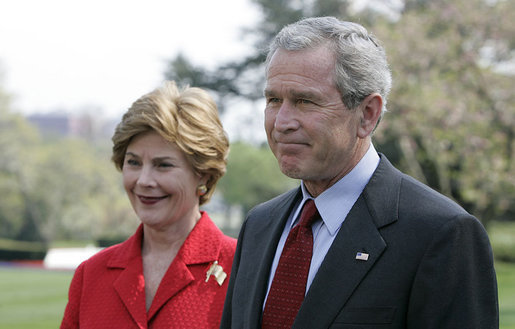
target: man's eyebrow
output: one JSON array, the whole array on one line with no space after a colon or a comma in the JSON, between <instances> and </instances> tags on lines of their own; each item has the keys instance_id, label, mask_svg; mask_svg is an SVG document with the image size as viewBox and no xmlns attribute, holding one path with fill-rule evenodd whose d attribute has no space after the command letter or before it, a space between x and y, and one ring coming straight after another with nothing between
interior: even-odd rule
<instances>
[{"instance_id":1,"label":"man's eyebrow","mask_svg":"<svg viewBox=\"0 0 515 329\"><path fill-rule=\"evenodd\" d=\"M264 96L267 97L271 97L275 96L275 94L272 90L266 89L263 92Z\"/></svg>"},{"instance_id":2,"label":"man's eyebrow","mask_svg":"<svg viewBox=\"0 0 515 329\"><path fill-rule=\"evenodd\" d=\"M292 97L296 99L307 99L316 100L320 99L320 96L316 93L309 91L296 91L294 90L287 93ZM271 90L265 89L264 92L264 96L267 97L272 97L277 96L275 92Z\"/></svg>"},{"instance_id":3,"label":"man's eyebrow","mask_svg":"<svg viewBox=\"0 0 515 329\"><path fill-rule=\"evenodd\" d=\"M309 91L293 91L292 90L291 95L294 99L300 99L315 100L319 100L320 98L320 96L316 93Z\"/></svg>"}]
</instances>

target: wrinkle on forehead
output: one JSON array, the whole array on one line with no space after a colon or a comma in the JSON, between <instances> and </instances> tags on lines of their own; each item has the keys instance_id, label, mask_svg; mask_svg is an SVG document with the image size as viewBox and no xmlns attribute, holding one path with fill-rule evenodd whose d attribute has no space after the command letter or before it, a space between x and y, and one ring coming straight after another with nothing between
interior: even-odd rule
<instances>
[{"instance_id":1,"label":"wrinkle on forehead","mask_svg":"<svg viewBox=\"0 0 515 329\"><path fill-rule=\"evenodd\" d=\"M270 85L278 79L281 84L289 84L302 86L306 89L314 88L321 83L327 83L337 88L335 81L335 66L334 55L332 51L326 47L319 47L312 49L306 49L294 51L279 49L273 56L267 69L266 85L264 93L267 95L272 91Z\"/></svg>"}]
</instances>

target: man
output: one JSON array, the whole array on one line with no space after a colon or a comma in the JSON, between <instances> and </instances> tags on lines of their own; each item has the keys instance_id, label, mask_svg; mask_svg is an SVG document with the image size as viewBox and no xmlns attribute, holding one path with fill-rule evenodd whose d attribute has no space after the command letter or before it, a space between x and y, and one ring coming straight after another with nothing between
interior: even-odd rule
<instances>
[{"instance_id":1,"label":"man","mask_svg":"<svg viewBox=\"0 0 515 329\"><path fill-rule=\"evenodd\" d=\"M266 63L266 95L265 127L269 144L284 175L301 180L301 186L256 207L250 211L240 233L224 309L221 328L351 328L474 329L498 328L497 287L491 248L485 231L480 222L452 201L395 169L383 155L376 152L371 142L371 135L385 110L386 98L391 85L391 77L383 48L362 26L328 17L305 19L284 28L271 43ZM310 208L316 215L298 217L303 208Z\"/></svg>"}]
</instances>

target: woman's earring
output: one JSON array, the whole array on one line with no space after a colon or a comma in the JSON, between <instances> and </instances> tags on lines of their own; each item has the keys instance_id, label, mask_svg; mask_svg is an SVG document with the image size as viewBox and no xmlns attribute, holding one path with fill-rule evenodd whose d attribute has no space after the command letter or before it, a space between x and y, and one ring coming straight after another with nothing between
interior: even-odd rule
<instances>
[{"instance_id":1,"label":"woman's earring","mask_svg":"<svg viewBox=\"0 0 515 329\"><path fill-rule=\"evenodd\" d=\"M197 187L197 194L198 196L202 196L206 194L207 193L207 189L206 185L203 184Z\"/></svg>"}]
</instances>

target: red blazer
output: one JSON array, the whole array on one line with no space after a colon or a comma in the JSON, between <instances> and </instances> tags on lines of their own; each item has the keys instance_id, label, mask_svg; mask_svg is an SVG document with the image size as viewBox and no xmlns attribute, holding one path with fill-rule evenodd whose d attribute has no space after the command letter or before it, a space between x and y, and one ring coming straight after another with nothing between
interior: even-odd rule
<instances>
[{"instance_id":1,"label":"red blazer","mask_svg":"<svg viewBox=\"0 0 515 329\"><path fill-rule=\"evenodd\" d=\"M69 289L69 299L60 328L188 328L219 328L236 243L235 239L225 236L210 219L204 211L201 218L189 235L165 274L160 284L148 313L145 306L144 282L141 251L143 228L141 224L135 234L123 243L104 249L81 264L76 270ZM220 287L213 275L206 283L206 274L215 260L228 275Z\"/></svg>"}]
</instances>

